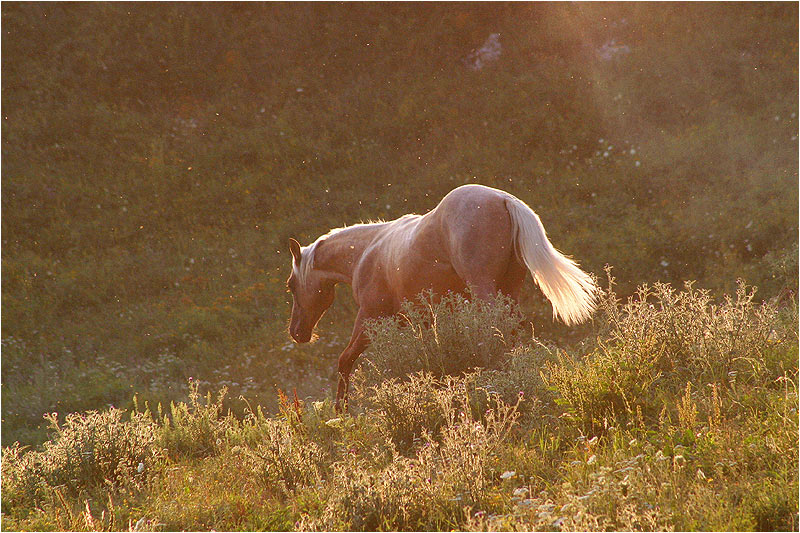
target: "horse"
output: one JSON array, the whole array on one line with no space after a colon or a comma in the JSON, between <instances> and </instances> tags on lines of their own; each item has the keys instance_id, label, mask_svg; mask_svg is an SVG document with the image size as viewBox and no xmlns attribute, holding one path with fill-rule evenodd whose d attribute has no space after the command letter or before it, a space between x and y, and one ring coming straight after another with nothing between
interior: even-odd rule
<instances>
[{"instance_id":1,"label":"horse","mask_svg":"<svg viewBox=\"0 0 800 533\"><path fill-rule=\"evenodd\" d=\"M527 271L553 306L553 317L569 325L581 323L590 317L597 305L598 288L593 278L579 268L578 264L553 247L537 214L524 202L507 192L477 184L468 184L456 188L447 194L434 209L423 215L407 214L393 221L358 224L331 230L307 246L301 246L297 240L289 238L289 247L292 257L292 270L286 284L293 297L289 333L296 343L310 342L317 322L334 301L336 284L350 284L358 309L350 340L338 359L338 382L335 407L339 413L346 405L350 374L355 361L368 347L369 341L364 329L365 321L395 314L400 310L401 303L427 290L440 295L449 291L463 292L469 287L477 298L490 299L500 292L517 301Z\"/></svg>"}]
</instances>

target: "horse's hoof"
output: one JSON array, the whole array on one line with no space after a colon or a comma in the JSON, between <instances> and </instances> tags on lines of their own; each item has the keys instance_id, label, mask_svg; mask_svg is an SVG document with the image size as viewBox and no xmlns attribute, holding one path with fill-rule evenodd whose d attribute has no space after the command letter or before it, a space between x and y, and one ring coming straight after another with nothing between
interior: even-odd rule
<instances>
[{"instance_id":1,"label":"horse's hoof","mask_svg":"<svg viewBox=\"0 0 800 533\"><path fill-rule=\"evenodd\" d=\"M340 401L338 400L336 401L334 406L335 412L339 415L345 414L348 410L348 403L347 399L342 400L344 401Z\"/></svg>"}]
</instances>

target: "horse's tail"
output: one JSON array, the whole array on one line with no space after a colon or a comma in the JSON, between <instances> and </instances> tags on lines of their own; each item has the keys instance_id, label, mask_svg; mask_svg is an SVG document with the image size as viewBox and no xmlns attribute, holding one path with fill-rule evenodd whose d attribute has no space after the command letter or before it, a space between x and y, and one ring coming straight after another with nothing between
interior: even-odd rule
<instances>
[{"instance_id":1,"label":"horse's tail","mask_svg":"<svg viewBox=\"0 0 800 533\"><path fill-rule=\"evenodd\" d=\"M554 316L559 318L568 325L580 323L588 319L596 308L598 295L598 288L593 278L581 270L575 262L554 248L547 238L545 230L537 214L521 200L509 195L505 202L511 219L513 240L517 255L530 271L534 279L548 300L552 303Z\"/></svg>"}]
</instances>

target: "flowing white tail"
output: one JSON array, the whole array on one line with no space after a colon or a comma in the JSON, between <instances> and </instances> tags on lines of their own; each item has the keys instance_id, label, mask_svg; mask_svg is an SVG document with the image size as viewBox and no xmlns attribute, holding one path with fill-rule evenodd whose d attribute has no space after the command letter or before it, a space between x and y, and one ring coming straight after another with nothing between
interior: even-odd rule
<instances>
[{"instance_id":1,"label":"flowing white tail","mask_svg":"<svg viewBox=\"0 0 800 533\"><path fill-rule=\"evenodd\" d=\"M505 202L511 219L516 249L520 258L530 271L536 283L553 306L554 317L560 318L567 326L583 322L590 317L597 305L598 288L592 277L581 270L575 262L554 248L547 238L545 230L537 214L521 200L510 195Z\"/></svg>"}]
</instances>

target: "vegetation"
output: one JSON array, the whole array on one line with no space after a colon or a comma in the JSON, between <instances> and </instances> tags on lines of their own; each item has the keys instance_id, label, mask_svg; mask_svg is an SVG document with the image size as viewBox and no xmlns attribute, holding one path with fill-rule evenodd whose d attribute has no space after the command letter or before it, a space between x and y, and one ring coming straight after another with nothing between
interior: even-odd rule
<instances>
[{"instance_id":1,"label":"vegetation","mask_svg":"<svg viewBox=\"0 0 800 533\"><path fill-rule=\"evenodd\" d=\"M170 529L436 530L440 529L593 530L796 530L798 478L797 308L755 303L749 290L742 285L736 297L713 306L704 291L680 290L661 284L641 290L622 307L609 291L601 311L604 331L582 358L532 341L506 345L494 370L481 369L480 336L471 337L473 357L445 376L422 370L394 378L372 380L359 369L354 397L361 413L336 417L329 399L309 403L281 395L280 414L269 416L247 404L243 418L224 413L225 391L202 398L193 381L189 403L173 404L168 414L135 408L125 420L116 409L69 416L41 451L24 451L18 444L5 449L2 466L4 527L11 529ZM423 316L410 314L408 322L388 321L372 332L377 341L370 353L370 362L403 358L408 336L420 340L430 334ZM458 315L464 330L500 336L490 321L501 307L474 306ZM452 295L427 309L437 323L447 322L464 300ZM439 344L429 350L432 359L447 353L452 342L463 342L460 331L439 328ZM513 320L519 311L509 305L503 314Z\"/></svg>"},{"instance_id":2,"label":"vegetation","mask_svg":"<svg viewBox=\"0 0 800 533\"><path fill-rule=\"evenodd\" d=\"M798 13L796 4L504 4L145 4L3 3L2 8L2 517L4 529L797 529ZM609 263L617 279L593 323L571 329L552 322L549 306L530 282L517 305L454 298L436 306L426 295L399 318L373 324L373 342L354 377L352 415L336 416L331 406L337 356L347 341L356 306L345 287L320 324L318 342L294 346L287 334L288 236L306 243L335 226L429 210L453 187L472 181L503 188L538 211L552 241L596 275ZM479 51L497 33L495 55Z\"/></svg>"}]
</instances>

